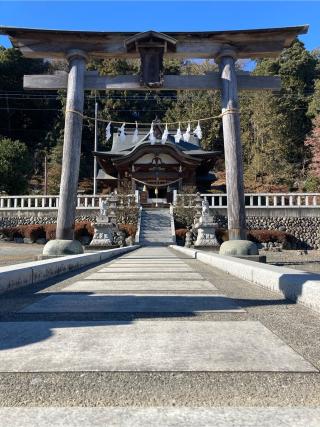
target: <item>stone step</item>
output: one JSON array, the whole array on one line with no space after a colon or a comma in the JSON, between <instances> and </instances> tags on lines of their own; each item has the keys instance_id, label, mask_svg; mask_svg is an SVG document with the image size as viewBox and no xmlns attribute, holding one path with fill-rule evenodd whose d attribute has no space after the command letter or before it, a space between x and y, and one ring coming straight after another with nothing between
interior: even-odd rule
<instances>
[{"instance_id":1,"label":"stone step","mask_svg":"<svg viewBox=\"0 0 320 427\"><path fill-rule=\"evenodd\" d=\"M171 235L171 233L169 232L157 232L143 231L140 235L140 236L151 237L170 237Z\"/></svg>"},{"instance_id":2,"label":"stone step","mask_svg":"<svg viewBox=\"0 0 320 427\"><path fill-rule=\"evenodd\" d=\"M152 210L144 209L141 216L140 237L140 243L147 246L152 244L153 245L157 244L155 243L166 245L173 243L173 239L171 235L172 232L171 227L171 218L170 213L168 209L164 209Z\"/></svg>"}]
</instances>

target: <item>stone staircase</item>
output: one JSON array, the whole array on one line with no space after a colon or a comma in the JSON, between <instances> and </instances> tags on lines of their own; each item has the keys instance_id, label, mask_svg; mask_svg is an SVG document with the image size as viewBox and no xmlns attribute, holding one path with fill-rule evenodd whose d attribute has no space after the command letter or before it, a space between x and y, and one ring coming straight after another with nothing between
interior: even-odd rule
<instances>
[{"instance_id":1,"label":"stone staircase","mask_svg":"<svg viewBox=\"0 0 320 427\"><path fill-rule=\"evenodd\" d=\"M174 243L171 226L171 215L169 209L158 208L160 209L143 209L141 214L140 235L139 243L144 246L167 246Z\"/></svg>"}]
</instances>

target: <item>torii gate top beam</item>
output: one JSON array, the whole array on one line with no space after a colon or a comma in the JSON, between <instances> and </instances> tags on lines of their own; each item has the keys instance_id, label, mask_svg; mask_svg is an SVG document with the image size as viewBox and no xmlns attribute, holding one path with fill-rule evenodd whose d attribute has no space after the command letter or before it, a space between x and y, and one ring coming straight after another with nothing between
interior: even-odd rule
<instances>
[{"instance_id":1,"label":"torii gate top beam","mask_svg":"<svg viewBox=\"0 0 320 427\"><path fill-rule=\"evenodd\" d=\"M169 51L164 55L181 58L213 58L217 56L224 45L231 45L237 53L237 58L252 58L273 57L279 55L282 50L290 45L294 38L300 34L305 34L308 30L308 25L290 27L246 30L198 32L168 32L164 35L177 40L175 51ZM54 30L7 27L0 27L0 33L9 36L14 47L19 49L25 57L34 58L48 58L57 59L65 58L70 49L78 49L86 52L90 58L124 57L138 58L140 53L133 51L128 52L125 42L136 34L132 32L101 32Z\"/></svg>"}]
</instances>

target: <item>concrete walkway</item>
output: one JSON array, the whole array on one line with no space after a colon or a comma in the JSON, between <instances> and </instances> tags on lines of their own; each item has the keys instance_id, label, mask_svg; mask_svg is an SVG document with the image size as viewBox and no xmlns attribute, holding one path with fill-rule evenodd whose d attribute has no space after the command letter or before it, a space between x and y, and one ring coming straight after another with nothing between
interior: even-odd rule
<instances>
[{"instance_id":1,"label":"concrete walkway","mask_svg":"<svg viewBox=\"0 0 320 427\"><path fill-rule=\"evenodd\" d=\"M277 295L222 273L197 261L180 255L164 247L145 247L94 268L39 284L30 289L8 293L0 298L0 406L10 407L10 426L39 425L150 426L229 426L285 426L320 425L320 398L320 351L319 346L320 316L303 307L295 305ZM0 425L8 416L8 409L0 409Z\"/></svg>"}]
</instances>

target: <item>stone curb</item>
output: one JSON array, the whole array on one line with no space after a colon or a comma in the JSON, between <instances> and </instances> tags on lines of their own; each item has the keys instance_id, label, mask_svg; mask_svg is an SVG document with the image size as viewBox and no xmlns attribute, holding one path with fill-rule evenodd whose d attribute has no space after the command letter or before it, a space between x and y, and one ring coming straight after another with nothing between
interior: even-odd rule
<instances>
[{"instance_id":1,"label":"stone curb","mask_svg":"<svg viewBox=\"0 0 320 427\"><path fill-rule=\"evenodd\" d=\"M4 267L0 267L0 293L10 290L16 289L39 282L76 269L116 257L139 248L139 244L133 246L104 250L97 252L66 256L57 258L38 261L22 263Z\"/></svg>"},{"instance_id":2,"label":"stone curb","mask_svg":"<svg viewBox=\"0 0 320 427\"><path fill-rule=\"evenodd\" d=\"M253 261L245 260L229 256L220 255L182 247L175 245L170 245L171 248L232 275L239 278L281 294L285 297L297 303L300 303L320 313L320 274L315 274L299 270L283 267L259 263Z\"/></svg>"}]
</instances>

